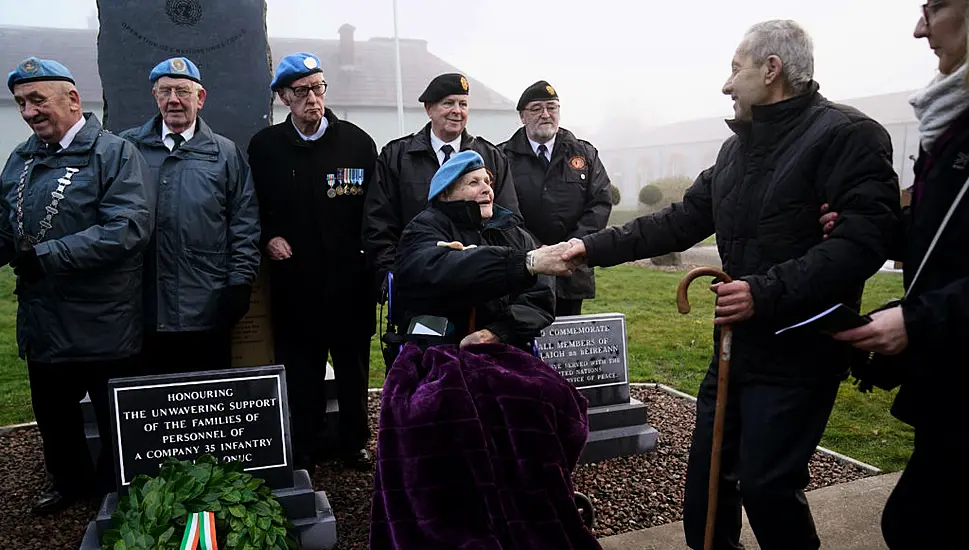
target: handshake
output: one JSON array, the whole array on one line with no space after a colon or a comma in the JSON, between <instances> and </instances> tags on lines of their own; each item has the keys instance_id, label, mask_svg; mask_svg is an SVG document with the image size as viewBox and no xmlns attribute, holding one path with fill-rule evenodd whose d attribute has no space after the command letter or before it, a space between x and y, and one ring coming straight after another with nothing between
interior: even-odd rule
<instances>
[{"instance_id":1,"label":"handshake","mask_svg":"<svg viewBox=\"0 0 969 550\"><path fill-rule=\"evenodd\" d=\"M537 249L529 251L526 257L526 266L530 274L535 275L540 274L556 276L570 276L578 267L586 262L586 252L584 244L580 239L574 239L551 246L543 246Z\"/></svg>"}]
</instances>

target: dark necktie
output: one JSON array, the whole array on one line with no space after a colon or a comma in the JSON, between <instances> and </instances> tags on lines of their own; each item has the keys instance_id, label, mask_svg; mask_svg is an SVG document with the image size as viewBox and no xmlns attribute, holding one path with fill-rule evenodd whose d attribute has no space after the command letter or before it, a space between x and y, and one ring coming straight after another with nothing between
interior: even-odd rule
<instances>
[{"instance_id":1,"label":"dark necktie","mask_svg":"<svg viewBox=\"0 0 969 550\"><path fill-rule=\"evenodd\" d=\"M548 150L545 144L540 144L538 148L538 157L544 169L547 170L550 164L549 159L545 156Z\"/></svg>"},{"instance_id":2,"label":"dark necktie","mask_svg":"<svg viewBox=\"0 0 969 550\"><path fill-rule=\"evenodd\" d=\"M450 144L446 144L442 146L440 150L445 153L444 154L444 161L441 163L447 162L454 151L453 147Z\"/></svg>"},{"instance_id":3,"label":"dark necktie","mask_svg":"<svg viewBox=\"0 0 969 550\"><path fill-rule=\"evenodd\" d=\"M182 143L184 143L185 139L181 134L176 133L172 133L170 136L174 143L172 150L173 152L179 148Z\"/></svg>"}]
</instances>

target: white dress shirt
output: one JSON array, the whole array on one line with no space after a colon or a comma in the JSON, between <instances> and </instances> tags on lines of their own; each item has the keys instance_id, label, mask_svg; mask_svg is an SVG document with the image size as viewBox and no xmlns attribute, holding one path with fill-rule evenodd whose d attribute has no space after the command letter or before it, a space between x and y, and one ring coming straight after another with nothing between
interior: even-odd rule
<instances>
[{"instance_id":1,"label":"white dress shirt","mask_svg":"<svg viewBox=\"0 0 969 550\"><path fill-rule=\"evenodd\" d=\"M170 136L175 133L167 125L163 120L162 122L162 140L164 145L171 151L174 149L174 139ZM184 142L187 142L194 137L196 124L194 123L188 128L179 134L184 138Z\"/></svg>"},{"instance_id":2,"label":"white dress shirt","mask_svg":"<svg viewBox=\"0 0 969 550\"><path fill-rule=\"evenodd\" d=\"M450 142L445 142L437 136L436 136L433 131L430 132L431 138L431 143L432 147L436 153L440 165L444 163L445 153L441 149L445 144L450 145L453 149L452 156L456 153L460 151L461 139L461 134L454 140Z\"/></svg>"},{"instance_id":3,"label":"white dress shirt","mask_svg":"<svg viewBox=\"0 0 969 550\"><path fill-rule=\"evenodd\" d=\"M298 134L303 140L308 141L315 141L323 136L328 126L328 121L324 116L321 121L319 129L315 133L311 135L303 134L300 130L296 125L295 120L292 120L293 125L296 130Z\"/></svg>"},{"instance_id":4,"label":"white dress shirt","mask_svg":"<svg viewBox=\"0 0 969 550\"><path fill-rule=\"evenodd\" d=\"M86 119L82 116L79 121L68 130L59 142L62 151L68 147L71 144L73 140L86 123Z\"/></svg>"},{"instance_id":5,"label":"white dress shirt","mask_svg":"<svg viewBox=\"0 0 969 550\"><path fill-rule=\"evenodd\" d=\"M555 140L554 135L553 138L544 144L548 150L545 153L546 159L550 161L551 155L554 146ZM530 144L532 149L536 156L538 155L538 149L541 144L532 140L531 138L527 138Z\"/></svg>"}]
</instances>

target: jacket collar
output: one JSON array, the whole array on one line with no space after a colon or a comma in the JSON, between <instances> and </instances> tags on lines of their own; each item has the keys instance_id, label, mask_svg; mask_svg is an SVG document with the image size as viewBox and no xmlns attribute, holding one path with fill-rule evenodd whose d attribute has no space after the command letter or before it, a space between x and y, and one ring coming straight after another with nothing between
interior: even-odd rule
<instances>
[{"instance_id":1,"label":"jacket collar","mask_svg":"<svg viewBox=\"0 0 969 550\"><path fill-rule=\"evenodd\" d=\"M328 125L327 131L318 140L312 141L307 141L302 138L297 131L292 121L292 114L287 115L284 125L283 131L288 141L295 146L304 147L311 147L315 144L321 142L326 139L328 134L333 131L335 126L340 122L337 117L329 108L324 107L324 117L326 118Z\"/></svg>"},{"instance_id":2,"label":"jacket collar","mask_svg":"<svg viewBox=\"0 0 969 550\"><path fill-rule=\"evenodd\" d=\"M460 228L476 230L485 229L504 229L517 225L517 219L513 212L496 204L493 204L493 216L488 220L482 220L479 205L474 201L450 201L432 200L431 206L441 212Z\"/></svg>"},{"instance_id":3,"label":"jacket collar","mask_svg":"<svg viewBox=\"0 0 969 550\"><path fill-rule=\"evenodd\" d=\"M177 151L186 151L214 155L218 155L218 148L212 130L199 115L196 120L195 134L191 140L184 142ZM130 135L131 139L140 144L153 147L167 148L162 141L161 132L162 118L160 112L150 119Z\"/></svg>"},{"instance_id":4,"label":"jacket collar","mask_svg":"<svg viewBox=\"0 0 969 550\"><path fill-rule=\"evenodd\" d=\"M431 124L429 121L420 132L413 134L413 138L405 151L409 153L424 151L428 152L436 157L436 153L431 144L430 134L431 130ZM470 149L476 138L465 130L461 134L461 151Z\"/></svg>"},{"instance_id":5,"label":"jacket collar","mask_svg":"<svg viewBox=\"0 0 969 550\"><path fill-rule=\"evenodd\" d=\"M728 120L727 124L733 132L744 138L754 137L758 141L773 141L779 136L784 134L798 124L803 113L810 107L816 105L825 99L819 92L819 84L812 81L808 92L776 103L752 107L752 120L748 121Z\"/></svg>"},{"instance_id":6,"label":"jacket collar","mask_svg":"<svg viewBox=\"0 0 969 550\"><path fill-rule=\"evenodd\" d=\"M507 142L509 150L515 153L523 155L534 155L524 127L520 127ZM576 143L576 139L573 133L564 128L559 127L555 137L555 145L552 152L553 156L559 150L565 150L560 145L572 144Z\"/></svg>"},{"instance_id":7,"label":"jacket collar","mask_svg":"<svg viewBox=\"0 0 969 550\"><path fill-rule=\"evenodd\" d=\"M86 120L85 124L75 136L73 140L67 148L59 152L58 155L64 155L83 154L87 153L92 149L97 138L104 131L100 122L96 116L90 112L86 112L82 115ZM37 138L36 134L32 134L29 139L22 144L17 149L17 153L21 156L26 157L41 154L48 155L46 145Z\"/></svg>"}]
</instances>

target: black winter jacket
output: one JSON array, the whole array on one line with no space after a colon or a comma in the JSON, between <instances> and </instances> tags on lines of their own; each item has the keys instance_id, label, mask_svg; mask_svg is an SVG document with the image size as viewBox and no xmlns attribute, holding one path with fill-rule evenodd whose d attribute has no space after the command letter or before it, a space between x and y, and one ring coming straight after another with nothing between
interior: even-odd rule
<instances>
[{"instance_id":1,"label":"black winter jacket","mask_svg":"<svg viewBox=\"0 0 969 550\"><path fill-rule=\"evenodd\" d=\"M394 270L393 317L403 333L414 315L445 316L455 328L455 343L468 333L472 307L475 311L475 329L490 329L501 341L531 351L531 340L554 321L554 298L549 277L530 275L525 266L526 252L537 247L533 238L519 226L519 219L508 210L496 206L494 217L482 224L479 207L474 201L432 202L406 226L400 241ZM441 242L456 242L477 247L463 251L437 245Z\"/></svg>"},{"instance_id":2,"label":"black winter jacket","mask_svg":"<svg viewBox=\"0 0 969 550\"><path fill-rule=\"evenodd\" d=\"M431 146L431 127L429 122L422 131L390 142L383 148L377 160L376 175L366 197L366 220L364 241L369 262L376 276L376 288L380 288L394 262L396 248L404 227L426 207L430 181L440 166L436 153ZM470 135L465 131L461 138L461 150L474 150L480 154L492 176L496 204L518 214L518 203L512 178L505 158L495 146L482 138Z\"/></svg>"},{"instance_id":3,"label":"black winter jacket","mask_svg":"<svg viewBox=\"0 0 969 550\"><path fill-rule=\"evenodd\" d=\"M935 144L931 152L922 150L915 166L916 186L923 189L921 196L916 195L910 208L906 209L906 226L902 241L904 245L903 266L905 286L910 292L902 307L909 344L902 356L911 370L911 378L901 386L892 409L893 415L924 432L933 432L947 441L964 445L968 434L966 408L958 393L946 392L943 388L963 389L969 386L969 371L965 357L959 350L962 338L969 334L969 235L969 194L961 200L913 287L913 279L943 219L969 176L969 111L965 112Z\"/></svg>"},{"instance_id":4,"label":"black winter jacket","mask_svg":"<svg viewBox=\"0 0 969 550\"><path fill-rule=\"evenodd\" d=\"M523 127L507 141L498 146L507 158L513 176L519 204L526 228L543 244L552 245L574 238L580 238L605 228L612 208L609 178L593 144L578 139L568 130L561 128L557 132L548 169L545 169L534 152ZM556 296L565 299L589 299L595 297L595 280L592 268L583 266L570 277L559 277L556 281Z\"/></svg>"},{"instance_id":5,"label":"black winter jacket","mask_svg":"<svg viewBox=\"0 0 969 550\"><path fill-rule=\"evenodd\" d=\"M639 218L620 228L610 228L584 239L590 265L610 265L687 249L715 232L724 271L733 278L749 283L756 311L751 319L734 327L732 364L738 376L767 380L802 381L846 376L851 348L813 330L793 330L776 336L774 331L817 314L839 301L858 309L864 283L886 261L899 217L899 192L889 135L879 124L851 107L834 104L820 96L815 83L811 92L774 104L754 108L752 122L729 122L736 135L724 142L714 166L702 172L681 201L657 213ZM825 241L818 220L823 202L839 213L840 222Z\"/></svg>"},{"instance_id":6,"label":"black winter jacket","mask_svg":"<svg viewBox=\"0 0 969 550\"><path fill-rule=\"evenodd\" d=\"M322 338L328 341L369 339L375 328L375 318L367 268L361 242L364 196L372 177L376 156L376 146L368 134L350 122L340 120L326 108L327 130L318 140L310 142L300 138L289 116L285 121L262 130L253 137L249 146L249 157L261 213L263 244L275 237L283 237L291 246L294 255L288 260L269 260L273 321L278 337ZM332 197L328 193L331 189L344 191Z\"/></svg>"}]
</instances>

